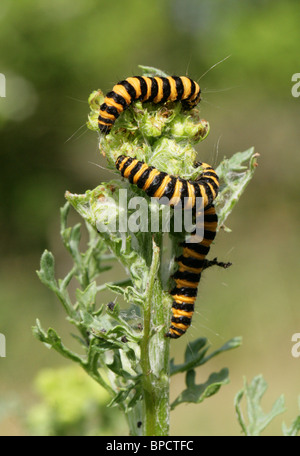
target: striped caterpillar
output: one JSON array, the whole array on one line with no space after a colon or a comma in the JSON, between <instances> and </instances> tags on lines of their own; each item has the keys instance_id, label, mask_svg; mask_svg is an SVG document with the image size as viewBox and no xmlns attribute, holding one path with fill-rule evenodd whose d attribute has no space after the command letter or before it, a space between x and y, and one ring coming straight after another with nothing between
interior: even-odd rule
<instances>
[{"instance_id":1,"label":"striped caterpillar","mask_svg":"<svg viewBox=\"0 0 300 456\"><path fill-rule=\"evenodd\" d=\"M189 208L195 210L197 197L203 197L204 213L204 237L197 243L194 238L182 243L183 250L181 256L175 259L179 268L173 276L176 285L170 292L173 299L171 325L165 336L175 339L181 337L190 326L197 294L197 289L211 244L215 238L218 218L213 203L218 193L219 185L219 179L214 169L206 163L197 163L203 170L195 181L187 180L167 174L143 162L125 155L120 155L115 162L116 167L129 182L144 190L148 196L157 198L168 197L170 206L175 207L178 202L183 203L182 207L186 207L184 198L189 197ZM100 107L98 122L100 131L105 134L109 133L116 119L131 103L137 100L144 102L162 103L168 101L181 101L184 109L191 109L199 103L201 90L198 84L185 76L161 77L137 77L128 78L118 83L106 96L104 102Z\"/></svg>"},{"instance_id":2,"label":"striped caterpillar","mask_svg":"<svg viewBox=\"0 0 300 456\"><path fill-rule=\"evenodd\" d=\"M183 108L187 110L191 109L199 103L201 91L199 85L188 77L183 76L179 77L175 76L171 77L151 77L135 76L119 82L113 88L106 96L104 102L100 107L98 122L100 131L105 134L109 133L114 123L121 113L133 102L139 100L143 102L163 103L167 101L181 101Z\"/></svg>"}]
</instances>

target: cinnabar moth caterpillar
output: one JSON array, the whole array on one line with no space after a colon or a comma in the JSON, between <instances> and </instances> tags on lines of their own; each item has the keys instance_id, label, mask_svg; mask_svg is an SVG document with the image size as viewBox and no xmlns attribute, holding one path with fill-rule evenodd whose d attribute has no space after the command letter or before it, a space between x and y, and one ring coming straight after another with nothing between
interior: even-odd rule
<instances>
[{"instance_id":1,"label":"cinnabar moth caterpillar","mask_svg":"<svg viewBox=\"0 0 300 456\"><path fill-rule=\"evenodd\" d=\"M190 325L194 309L194 305L197 294L197 288L201 278L201 274L204 268L205 258L215 237L216 233L218 219L213 203L204 209L204 236L201 242L197 243L187 242L182 243L183 251L181 256L175 259L178 265L178 269L173 276L176 286L170 293L173 298L171 325L166 336L172 338L178 338L186 332Z\"/></svg>"},{"instance_id":2,"label":"cinnabar moth caterpillar","mask_svg":"<svg viewBox=\"0 0 300 456\"><path fill-rule=\"evenodd\" d=\"M148 196L159 198L168 197L170 206L175 206L179 201L184 202L184 198L189 197L189 209L195 209L196 197L202 197L204 201L204 238L199 242L188 241L181 244L183 248L182 255L176 259L179 268L173 277L176 285L170 292L173 298L171 326L166 334L166 337L177 338L184 334L190 325L194 309L194 304L197 294L197 290L204 264L205 258L210 249L210 245L215 238L218 219L212 202L217 196L219 185L219 180L217 174L211 166L204 163L197 163L204 169L196 181L189 181L161 172L141 161L121 154L116 161L116 167L129 182L144 190Z\"/></svg>"},{"instance_id":3,"label":"cinnabar moth caterpillar","mask_svg":"<svg viewBox=\"0 0 300 456\"><path fill-rule=\"evenodd\" d=\"M196 164L203 168L203 172L198 177L195 181L188 181L179 177L176 177L160 171L153 167L143 162L125 155L120 155L116 161L116 168L120 171L122 176L128 179L130 183L134 184L145 191L148 196L157 198L168 197L171 206L176 206L176 203L181 202L183 208L184 198L189 198L189 203L184 205L186 209L194 209L197 197L202 197L204 208L213 202L217 195L219 186L219 179L214 169L208 164L200 162Z\"/></svg>"},{"instance_id":4,"label":"cinnabar moth caterpillar","mask_svg":"<svg viewBox=\"0 0 300 456\"><path fill-rule=\"evenodd\" d=\"M167 101L181 101L183 108L188 110L193 108L199 103L201 91L198 83L185 76L159 77L134 76L121 81L113 87L113 89L106 96L104 102L100 107L98 122L100 131L105 134L109 133L115 121L124 110L133 102L139 100L143 102L163 103Z\"/></svg>"}]
</instances>

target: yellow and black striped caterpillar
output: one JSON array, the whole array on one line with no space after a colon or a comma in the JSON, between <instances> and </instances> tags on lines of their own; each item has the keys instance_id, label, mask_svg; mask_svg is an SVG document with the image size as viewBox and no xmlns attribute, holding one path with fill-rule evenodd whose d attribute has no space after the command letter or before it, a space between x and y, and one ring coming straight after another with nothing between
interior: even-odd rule
<instances>
[{"instance_id":1,"label":"yellow and black striped caterpillar","mask_svg":"<svg viewBox=\"0 0 300 456\"><path fill-rule=\"evenodd\" d=\"M170 292L173 298L171 325L165 337L178 338L185 333L191 323L198 286L205 263L205 258L215 237L218 221L213 202L218 193L219 181L217 174L211 166L205 163L197 163L197 166L201 166L203 171L195 181L189 181L170 175L131 157L120 155L117 159L115 164L117 168L125 178L145 191L148 196L158 198L167 197L171 206L181 203L182 207L195 210L197 197L203 197L204 213L204 236L197 242L196 236L181 244L183 248L182 255L176 259L178 269L173 277L176 285ZM138 76L128 78L118 83L106 96L104 102L100 107L98 122L100 131L105 134L109 133L115 121L124 110L134 101L161 103L168 101L181 101L184 109L191 109L199 103L201 91L199 85L188 77L142 77ZM218 264L215 260L210 264ZM184 199L188 197L188 204Z\"/></svg>"},{"instance_id":2,"label":"yellow and black striped caterpillar","mask_svg":"<svg viewBox=\"0 0 300 456\"><path fill-rule=\"evenodd\" d=\"M106 96L104 102L100 107L98 122L100 131L105 134L109 133L115 121L124 110L133 102L139 100L143 102L163 103L167 101L181 101L184 109L188 110L193 108L199 103L201 91L198 83L185 76L157 77L134 76L121 81L113 87L113 89Z\"/></svg>"},{"instance_id":3,"label":"yellow and black striped caterpillar","mask_svg":"<svg viewBox=\"0 0 300 456\"><path fill-rule=\"evenodd\" d=\"M189 198L189 208L194 209L196 205L196 197L202 197L204 202L204 232L203 239L198 242L193 238L181 244L183 251L181 256L176 259L178 270L173 276L176 286L170 293L173 297L171 325L166 337L177 338L184 334L190 325L194 309L198 286L204 266L205 258L210 249L210 245L215 238L218 219L212 202L217 195L219 186L219 179L213 168L204 162L196 164L203 167L203 171L196 181L189 181L161 172L141 161L121 154L116 161L116 167L126 179L145 191L148 196L158 198L167 197L171 206L181 203L187 207L185 198Z\"/></svg>"}]
</instances>

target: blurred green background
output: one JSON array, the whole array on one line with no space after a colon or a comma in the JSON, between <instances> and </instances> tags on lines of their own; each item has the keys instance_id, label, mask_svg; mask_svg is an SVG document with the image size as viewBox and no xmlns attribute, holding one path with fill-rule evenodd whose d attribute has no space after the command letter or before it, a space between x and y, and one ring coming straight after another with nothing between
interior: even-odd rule
<instances>
[{"instance_id":1,"label":"blurred green background","mask_svg":"<svg viewBox=\"0 0 300 456\"><path fill-rule=\"evenodd\" d=\"M31 432L26 423L27 412L41 400L33 381L43 368L70 366L54 352L49 351L32 336L31 327L38 316L44 327L54 326L68 343L72 329L67 323L61 305L38 280L35 271L39 266L39 257L46 247L56 256L58 278L71 266L59 240L59 209L64 203L64 190L80 193L112 177L95 163L105 167L105 160L97 150L97 133L88 131L85 124L89 110L87 100L90 93L100 87L105 93L119 80L139 73L138 64L154 66L170 74L185 75L199 79L203 94L201 113L211 124L210 136L198 147L200 159L216 166L225 156L253 147L261 155L255 176L227 223L233 233L219 233L211 253L221 260L234 262L229 270L209 270L202 279L194 322L183 342L171 342L172 357L180 361L186 341L205 335L215 349L234 336L243 336L243 347L216 358L199 372L198 380L205 379L211 371L229 367L231 383L201 405L179 406L171 416L171 435L240 435L240 430L235 417L233 397L242 386L244 375L249 381L261 372L270 386L262 404L267 411L281 393L285 394L287 411L273 422L264 434L281 435L282 419L288 424L298 413L297 398L300 393L300 359L291 356L292 335L300 331L299 292L298 276L299 272L299 127L300 99L291 96L292 74L300 72L299 29L300 6L298 0L153 0L149 1L55 0L0 0L0 72L6 76L6 98L0 98L1 214L0 332L6 336L6 358L0 358L0 435L25 435ZM172 398L180 392L185 379L178 377L171 385ZM115 421L113 435L126 432L123 422ZM229 55L231 56L207 73L208 69ZM80 220L73 212L72 221Z\"/></svg>"}]
</instances>

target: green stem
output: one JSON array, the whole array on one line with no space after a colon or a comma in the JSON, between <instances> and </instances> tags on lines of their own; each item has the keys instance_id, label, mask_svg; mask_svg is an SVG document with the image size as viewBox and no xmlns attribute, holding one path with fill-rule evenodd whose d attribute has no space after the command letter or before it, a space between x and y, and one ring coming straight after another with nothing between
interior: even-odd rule
<instances>
[{"instance_id":1,"label":"green stem","mask_svg":"<svg viewBox=\"0 0 300 456\"><path fill-rule=\"evenodd\" d=\"M169 341L165 336L167 322L165 304L161 282L158 276L160 261L160 249L153 241L153 252L152 263L150 271L144 309L144 332L141 344L141 365L143 373L143 379L142 383L144 412L143 415L143 434L147 436L161 436L168 435L169 429Z\"/></svg>"}]
</instances>

